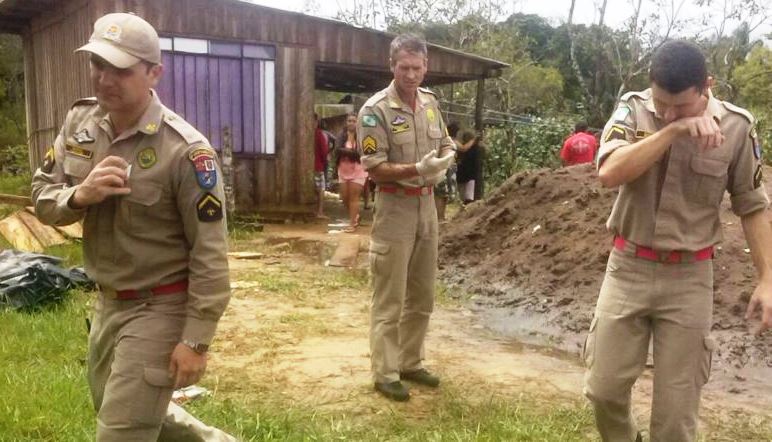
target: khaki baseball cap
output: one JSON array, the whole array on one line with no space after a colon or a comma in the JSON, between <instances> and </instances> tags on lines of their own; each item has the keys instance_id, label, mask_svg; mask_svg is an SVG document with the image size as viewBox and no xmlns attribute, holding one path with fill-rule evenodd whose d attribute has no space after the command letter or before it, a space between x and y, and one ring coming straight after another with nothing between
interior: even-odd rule
<instances>
[{"instance_id":1,"label":"khaki baseball cap","mask_svg":"<svg viewBox=\"0 0 772 442\"><path fill-rule=\"evenodd\" d=\"M130 13L110 13L97 20L94 25L94 30L87 44L79 48L75 52L83 51L93 53L104 59L113 66L123 69L130 67L143 60L156 64L161 64L161 54L158 34L150 24L138 16Z\"/></svg>"}]
</instances>

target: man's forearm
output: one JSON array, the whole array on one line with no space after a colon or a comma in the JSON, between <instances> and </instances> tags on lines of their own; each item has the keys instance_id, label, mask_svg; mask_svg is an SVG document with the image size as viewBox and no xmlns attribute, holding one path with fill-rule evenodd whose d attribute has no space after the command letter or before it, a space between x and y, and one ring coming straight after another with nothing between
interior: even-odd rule
<instances>
[{"instance_id":1,"label":"man's forearm","mask_svg":"<svg viewBox=\"0 0 772 442\"><path fill-rule=\"evenodd\" d=\"M742 224L746 239L750 249L752 258L760 279L772 279L772 229L767 218L767 210L760 210L748 215L741 217Z\"/></svg>"},{"instance_id":2,"label":"man's forearm","mask_svg":"<svg viewBox=\"0 0 772 442\"><path fill-rule=\"evenodd\" d=\"M633 144L616 149L604 160L599 170L599 177L603 187L615 187L635 180L648 170L666 151L675 138L675 131L668 125L663 129L644 139Z\"/></svg>"},{"instance_id":3,"label":"man's forearm","mask_svg":"<svg viewBox=\"0 0 772 442\"><path fill-rule=\"evenodd\" d=\"M369 175L376 183L389 182L412 178L419 175L415 164L405 164L397 163L383 162L368 170Z\"/></svg>"}]
</instances>

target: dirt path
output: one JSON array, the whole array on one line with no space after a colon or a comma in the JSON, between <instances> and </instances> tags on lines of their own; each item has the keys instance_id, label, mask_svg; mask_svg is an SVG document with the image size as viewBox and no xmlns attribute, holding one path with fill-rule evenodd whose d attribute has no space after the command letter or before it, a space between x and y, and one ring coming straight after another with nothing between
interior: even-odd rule
<instances>
[{"instance_id":1,"label":"dirt path","mask_svg":"<svg viewBox=\"0 0 772 442\"><path fill-rule=\"evenodd\" d=\"M324 267L339 240L337 234L328 234L322 225L267 226L266 232L255 239L236 243L234 250L262 252L260 259L231 261L234 296L220 324L209 372L218 377L220 388L252 394L274 394L298 404L346 411L354 415L385 412L387 403L373 392L369 368L368 313L370 292L367 286L366 256L367 228L358 233L362 244L358 269ZM583 370L575 353L558 350L548 346L522 344L505 325L528 324L523 318L511 317L511 313L474 307L474 303L440 299L433 315L427 342L427 366L436 371L453 387L482 399L495 395L515 397L523 393L551 400L582 403L581 390ZM742 410L768 418L772 397L754 379L746 379L734 394L728 393L726 381L709 384L703 404L703 414L712 422L719 422L736 410ZM387 405L405 407L417 416L431 412L431 402L438 393L431 389L415 387L409 403ZM648 370L635 392L636 411L642 424L646 422L650 397L651 380Z\"/></svg>"}]
</instances>

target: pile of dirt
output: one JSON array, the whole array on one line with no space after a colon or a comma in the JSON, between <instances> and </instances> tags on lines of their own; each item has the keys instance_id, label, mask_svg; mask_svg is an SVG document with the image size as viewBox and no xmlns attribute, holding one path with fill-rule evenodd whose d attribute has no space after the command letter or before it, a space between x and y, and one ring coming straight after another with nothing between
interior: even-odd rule
<instances>
[{"instance_id":1,"label":"pile of dirt","mask_svg":"<svg viewBox=\"0 0 772 442\"><path fill-rule=\"evenodd\" d=\"M477 295L476 302L484 306L503 307L541 318L547 327L559 330L552 338L557 342L578 342L588 330L611 246L611 237L604 227L617 193L615 189L602 189L592 166L584 165L554 170L542 170L523 172L512 177L483 200L470 205L444 226L440 242L440 275L446 283ZM744 318L745 309L756 282L756 275L738 217L731 213L727 197L722 206L721 214L725 239L716 252L713 333L720 343L716 358L725 368L751 366L772 368L772 339L768 336L760 338L753 337ZM766 176L772 176L772 170L766 170Z\"/></svg>"}]
</instances>

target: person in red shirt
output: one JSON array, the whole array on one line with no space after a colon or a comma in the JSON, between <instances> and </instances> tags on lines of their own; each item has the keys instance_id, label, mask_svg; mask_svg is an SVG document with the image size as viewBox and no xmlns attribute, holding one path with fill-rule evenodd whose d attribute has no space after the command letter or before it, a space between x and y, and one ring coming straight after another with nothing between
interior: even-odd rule
<instances>
[{"instance_id":1,"label":"person in red shirt","mask_svg":"<svg viewBox=\"0 0 772 442\"><path fill-rule=\"evenodd\" d=\"M588 126L586 122L580 122L575 125L574 134L567 138L560 152L560 156L564 166L568 166L585 163L593 163L597 149L597 140L592 134L588 132Z\"/></svg>"},{"instance_id":2,"label":"person in red shirt","mask_svg":"<svg viewBox=\"0 0 772 442\"><path fill-rule=\"evenodd\" d=\"M317 218L326 218L323 212L324 193L326 189L325 171L327 167L327 160L329 152L329 147L327 138L323 131L319 125L319 118L317 114L314 114L316 125L314 143L314 181L318 195L318 203L316 215Z\"/></svg>"}]
</instances>

